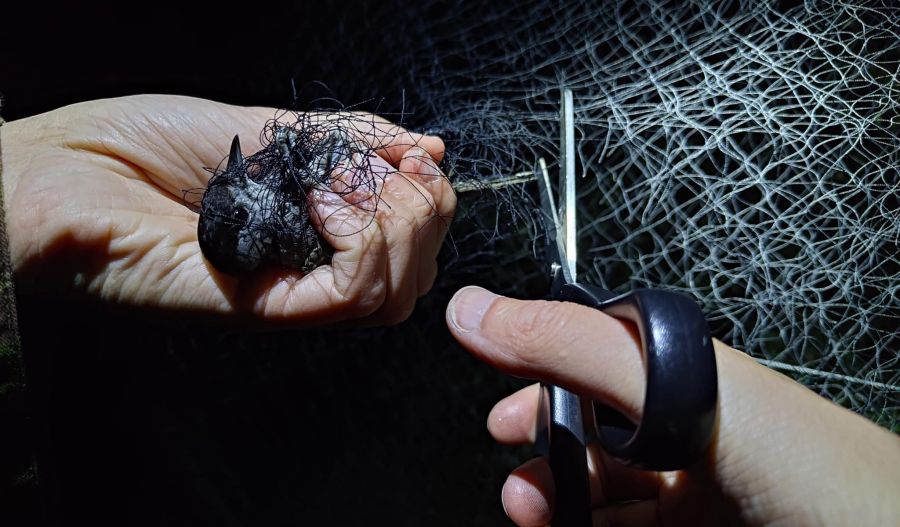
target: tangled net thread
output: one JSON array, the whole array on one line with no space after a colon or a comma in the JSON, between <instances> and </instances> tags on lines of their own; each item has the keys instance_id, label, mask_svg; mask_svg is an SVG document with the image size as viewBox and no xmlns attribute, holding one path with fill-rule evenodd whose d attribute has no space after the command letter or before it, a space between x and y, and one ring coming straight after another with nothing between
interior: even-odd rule
<instances>
[{"instance_id":1,"label":"tangled net thread","mask_svg":"<svg viewBox=\"0 0 900 527\"><path fill-rule=\"evenodd\" d=\"M314 113L284 112L265 124L260 136L262 149L246 158L241 151L239 137L235 138L224 168L212 169L213 175L206 189L192 189L187 195L195 197L202 194L198 232L201 249L208 260L221 271L232 273L252 271L267 263L279 264L286 267L310 271L327 260L329 248L316 229L316 222L324 231L331 232L330 220L337 212L313 221L310 197L314 191L340 195L344 204L338 211L347 207L369 214L371 222L381 201L381 184L389 172L384 163L372 162L379 157L376 151L393 139L400 127L379 122L371 115L347 113Z\"/></svg>"},{"instance_id":2,"label":"tangled net thread","mask_svg":"<svg viewBox=\"0 0 900 527\"><path fill-rule=\"evenodd\" d=\"M772 367L788 372L818 392L895 430L900 428L900 250L900 31L900 8L890 2L846 0L794 2L654 0L603 2L527 0L486 6L459 1L400 23L409 30L390 37L392 53L379 57L379 67L399 76L396 84L407 89L406 108L426 130L443 136L448 146L447 168L459 190L483 189L480 200L464 200L470 220L456 231L457 248L471 240L480 245L451 259L447 272L477 274L496 269L498 258L507 263L503 272L491 272L508 294L531 295L543 275L531 247L541 232L533 185L520 184L540 156L556 159L559 88L564 85L574 90L580 173L580 268L587 280L619 292L642 286L681 290L696 299L708 316L714 335ZM365 15L375 27L388 17L402 17L404 11L381 5ZM498 220L497 201L505 203L509 221ZM341 57L334 74L360 59ZM348 48L357 50L348 31Z\"/></svg>"}]
</instances>

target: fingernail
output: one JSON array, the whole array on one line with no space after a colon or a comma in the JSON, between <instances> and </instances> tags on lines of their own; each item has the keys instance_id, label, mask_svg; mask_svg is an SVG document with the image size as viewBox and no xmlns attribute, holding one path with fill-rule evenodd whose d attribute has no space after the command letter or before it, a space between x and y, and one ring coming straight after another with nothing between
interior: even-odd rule
<instances>
[{"instance_id":1,"label":"fingernail","mask_svg":"<svg viewBox=\"0 0 900 527\"><path fill-rule=\"evenodd\" d=\"M440 183L443 177L436 163L425 150L420 147L413 147L404 154L404 157L414 158L418 161L418 165L410 174L414 176L419 183L432 187Z\"/></svg>"},{"instance_id":2,"label":"fingernail","mask_svg":"<svg viewBox=\"0 0 900 527\"><path fill-rule=\"evenodd\" d=\"M415 146L409 149L404 155L404 157L409 157L422 158L428 155L426 151L420 147Z\"/></svg>"},{"instance_id":3,"label":"fingernail","mask_svg":"<svg viewBox=\"0 0 900 527\"><path fill-rule=\"evenodd\" d=\"M470 332L479 329L484 315L497 296L489 291L475 286L469 286L458 291L451 301L448 310L450 323L458 330L464 332Z\"/></svg>"}]
</instances>

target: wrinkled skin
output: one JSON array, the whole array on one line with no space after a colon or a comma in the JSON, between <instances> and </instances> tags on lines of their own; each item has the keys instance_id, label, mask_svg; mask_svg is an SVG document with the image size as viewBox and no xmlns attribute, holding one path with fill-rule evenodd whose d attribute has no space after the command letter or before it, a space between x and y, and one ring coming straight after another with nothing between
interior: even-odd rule
<instances>
[{"instance_id":1,"label":"wrinkled skin","mask_svg":"<svg viewBox=\"0 0 900 527\"><path fill-rule=\"evenodd\" d=\"M184 205L183 190L205 187L211 175L203 168L219 165L235 134L245 139L247 152L259 151L258 134L264 123L275 115L275 109L236 107L188 97L147 95L82 103L4 125L1 129L3 154L3 190L15 283L18 294L91 299L107 305L146 308L172 315L194 313L250 325L299 327L345 321L360 325L395 324L409 316L417 298L429 290L437 271L436 258L456 203L452 189L437 167L444 151L440 138L412 134L379 118L370 119L368 129L355 130L378 153L372 169L381 170L383 207L374 215L332 193L313 192L308 210L313 226L335 250L331 263L306 273L278 268L264 269L249 276L234 277L218 271L202 256L197 237L198 214Z\"/></svg>"}]
</instances>

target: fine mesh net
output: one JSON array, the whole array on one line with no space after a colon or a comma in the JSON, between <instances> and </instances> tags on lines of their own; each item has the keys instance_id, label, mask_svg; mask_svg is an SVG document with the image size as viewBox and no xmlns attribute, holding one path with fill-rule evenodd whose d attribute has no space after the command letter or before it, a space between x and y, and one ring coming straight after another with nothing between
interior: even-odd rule
<instances>
[{"instance_id":1,"label":"fine mesh net","mask_svg":"<svg viewBox=\"0 0 900 527\"><path fill-rule=\"evenodd\" d=\"M695 298L708 316L714 335L838 402L896 431L900 425L900 261L900 72L900 10L888 2L824 1L820 2L694 1L587 2L534 0L476 5L467 1L413 12L382 4L357 17L340 33L349 55L335 57L333 73L364 70L366 34L389 23L404 30L390 33L378 66L393 78L379 83L404 89L403 108L411 125L444 137L448 150L446 168L462 197L445 281L456 282L475 275L503 292L525 296L541 290L544 272L538 263L541 231L532 174L538 157L556 159L559 88L564 85L574 90L579 167L580 272L586 280L616 291L648 286L680 290ZM340 92L363 96L375 77L364 76L344 81Z\"/></svg>"}]
</instances>

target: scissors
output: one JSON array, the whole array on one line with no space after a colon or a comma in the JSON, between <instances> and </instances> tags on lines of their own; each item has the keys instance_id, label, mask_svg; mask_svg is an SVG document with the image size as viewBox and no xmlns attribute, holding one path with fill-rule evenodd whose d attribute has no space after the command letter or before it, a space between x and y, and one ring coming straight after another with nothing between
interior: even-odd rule
<instances>
[{"instance_id":1,"label":"scissors","mask_svg":"<svg viewBox=\"0 0 900 527\"><path fill-rule=\"evenodd\" d=\"M711 337L705 317L697 304L685 295L665 290L639 289L620 295L578 282L576 272L577 246L574 111L572 90L562 89L560 117L559 209L544 158L539 159L537 177L547 230L547 253L552 282L551 295L554 300L573 302L594 308L616 318L629 321L635 325L640 336L646 379L644 406L640 422L635 424L618 411L597 401L584 401L577 395L557 386L542 384L536 445L539 453L548 455L556 490L552 525L556 527L591 526L591 510L587 466L586 444L593 439L614 459L633 468L657 471L668 471L686 468L702 457L712 439L717 407L717 372Z\"/></svg>"}]
</instances>

